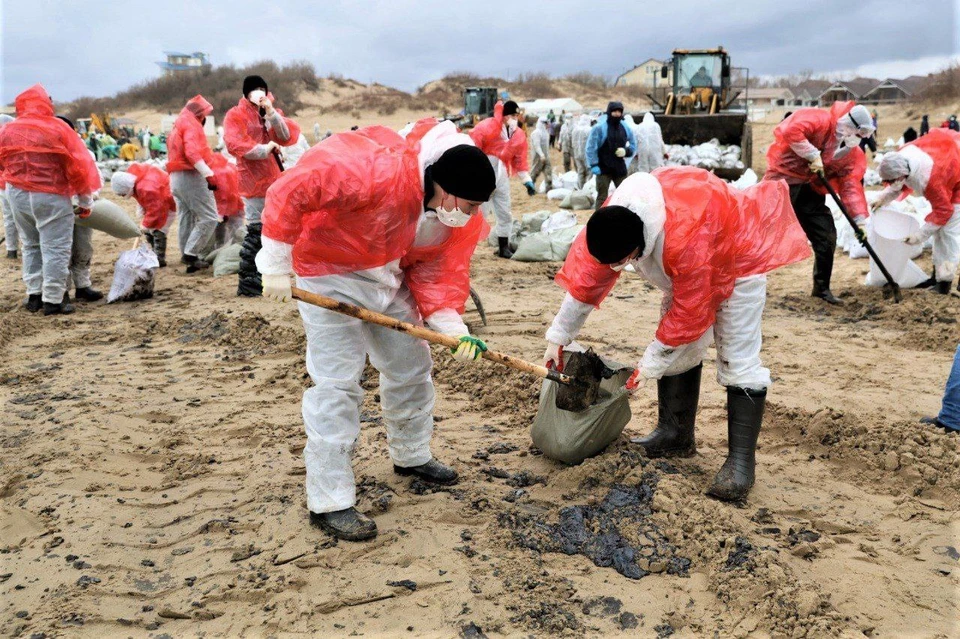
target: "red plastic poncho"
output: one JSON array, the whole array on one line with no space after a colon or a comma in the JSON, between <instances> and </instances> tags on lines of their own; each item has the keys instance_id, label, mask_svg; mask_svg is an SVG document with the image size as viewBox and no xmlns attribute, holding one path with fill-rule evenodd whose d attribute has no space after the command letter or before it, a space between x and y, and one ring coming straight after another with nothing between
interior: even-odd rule
<instances>
[{"instance_id":1,"label":"red plastic poncho","mask_svg":"<svg viewBox=\"0 0 960 639\"><path fill-rule=\"evenodd\" d=\"M143 219L141 223L144 228L157 230L165 228L169 214L176 212L176 204L171 193L169 176L159 168L150 165L134 163L125 171L135 176L136 180L132 193L134 198L143 210Z\"/></svg>"},{"instance_id":2,"label":"red plastic poncho","mask_svg":"<svg viewBox=\"0 0 960 639\"><path fill-rule=\"evenodd\" d=\"M412 248L401 260L400 265L404 272L406 283L412 294L423 317L427 318L440 309L454 309L459 314L463 314L470 289L470 261L479 242L486 238L490 229L482 212L477 211L465 226L453 229L447 240L435 246Z\"/></svg>"},{"instance_id":3,"label":"red plastic poncho","mask_svg":"<svg viewBox=\"0 0 960 639\"><path fill-rule=\"evenodd\" d=\"M61 195L66 197L91 194L101 188L101 178L95 162L79 136L64 122L55 117L52 101L42 85L36 84L15 97L17 118L0 129L0 172L5 182L23 190Z\"/></svg>"},{"instance_id":4,"label":"red plastic poncho","mask_svg":"<svg viewBox=\"0 0 960 639\"><path fill-rule=\"evenodd\" d=\"M469 135L474 142L485 154L495 156L503 163L511 176L524 171L529 171L528 146L525 132L519 128L514 132L508 140L504 140L501 135L503 127L503 101L498 101L495 106L493 117L481 121L470 131Z\"/></svg>"},{"instance_id":5,"label":"red plastic poncho","mask_svg":"<svg viewBox=\"0 0 960 639\"><path fill-rule=\"evenodd\" d=\"M306 277L345 273L382 266L402 257L412 244L422 207L424 192L418 162L417 146L410 144L391 129L381 126L373 126L334 135L305 154L295 167L286 172L268 189L262 217L264 235L274 240L293 245L293 265L296 274Z\"/></svg>"},{"instance_id":6,"label":"red plastic poncho","mask_svg":"<svg viewBox=\"0 0 960 639\"><path fill-rule=\"evenodd\" d=\"M866 169L866 158L861 149L853 149L839 159L833 158L837 148L836 130L838 120L855 106L855 101L834 102L829 111L817 108L800 108L774 129L775 141L767 152L768 168L763 180L782 179L792 185L809 184L818 193L826 195L827 191L809 169L809 161L801 157L791 148L791 144L808 142L820 151L826 176L848 210L855 217L867 217L869 213L861 180Z\"/></svg>"},{"instance_id":7,"label":"red plastic poncho","mask_svg":"<svg viewBox=\"0 0 960 639\"><path fill-rule=\"evenodd\" d=\"M300 128L292 119L284 118L290 136L287 140L280 139L274 127L268 130L259 114L259 108L246 98L241 98L238 104L227 112L224 121L224 139L228 152L237 158L237 167L239 171L240 195L247 198L262 198L271 184L280 176L281 172L275 157L253 160L245 159L245 155L258 145L272 141L283 146L290 146L295 144L300 134Z\"/></svg>"},{"instance_id":8,"label":"red plastic poncho","mask_svg":"<svg viewBox=\"0 0 960 639\"><path fill-rule=\"evenodd\" d=\"M190 99L177 117L170 135L167 140L168 152L168 158L166 169L169 174L178 171L192 171L196 163L203 160L209 167L213 154L208 144L201 120L212 113L213 109L212 105L199 94Z\"/></svg>"},{"instance_id":9,"label":"red plastic poncho","mask_svg":"<svg viewBox=\"0 0 960 639\"><path fill-rule=\"evenodd\" d=\"M787 185L780 181L763 182L744 191L738 191L707 171L691 167L664 167L651 173L661 184L666 210L663 238L662 268L672 285L670 306L661 319L655 336L661 343L673 347L691 343L700 338L714 322L719 305L731 296L736 279L769 272L782 266L803 260L811 255L804 232L797 221L791 205ZM556 281L579 301L599 306L616 282L620 274L600 263L588 253L585 229L576 238ZM631 186L625 181L621 188Z\"/></svg>"},{"instance_id":10,"label":"red plastic poncho","mask_svg":"<svg viewBox=\"0 0 960 639\"><path fill-rule=\"evenodd\" d=\"M925 221L939 226L945 225L952 218L955 204L960 204L960 133L947 129L933 129L928 134L904 147L916 147L928 155L933 162L923 195L931 203L932 211L926 216ZM911 191L906 187L902 190L907 194Z\"/></svg>"},{"instance_id":11,"label":"red plastic poncho","mask_svg":"<svg viewBox=\"0 0 960 639\"><path fill-rule=\"evenodd\" d=\"M242 214L244 210L239 188L239 172L237 167L221 154L213 154L209 167L214 171L214 179L218 189L214 193L218 215L224 218Z\"/></svg>"}]
</instances>

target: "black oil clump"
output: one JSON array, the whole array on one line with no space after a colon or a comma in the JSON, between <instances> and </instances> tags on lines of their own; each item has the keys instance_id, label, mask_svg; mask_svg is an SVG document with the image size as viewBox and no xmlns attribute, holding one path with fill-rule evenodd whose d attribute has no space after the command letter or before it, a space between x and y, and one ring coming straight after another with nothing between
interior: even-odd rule
<instances>
[{"instance_id":1,"label":"black oil clump","mask_svg":"<svg viewBox=\"0 0 960 639\"><path fill-rule=\"evenodd\" d=\"M569 384L558 384L555 403L557 408L568 411L580 412L597 402L600 390L600 383L607 368L601 359L591 348L584 352L572 352L567 354L563 373L571 377L573 381Z\"/></svg>"}]
</instances>

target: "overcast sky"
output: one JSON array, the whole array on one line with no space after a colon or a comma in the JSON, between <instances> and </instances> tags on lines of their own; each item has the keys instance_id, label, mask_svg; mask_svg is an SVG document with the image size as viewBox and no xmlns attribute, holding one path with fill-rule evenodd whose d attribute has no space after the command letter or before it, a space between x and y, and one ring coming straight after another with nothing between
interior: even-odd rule
<instances>
[{"instance_id":1,"label":"overcast sky","mask_svg":"<svg viewBox=\"0 0 960 639\"><path fill-rule=\"evenodd\" d=\"M522 72L544 71L558 75L584 70L613 76L650 57L667 57L673 48L699 48L723 45L730 51L735 66L748 66L752 75L791 74L808 68L817 72L859 71L877 77L936 71L958 53L958 0L801 0L797 2L745 0L731 2L703 0L588 2L581 0L470 3L451 0L392 1L194 0L150 1L0 0L2 31L0 39L0 98L6 104L31 83L42 82L58 102L84 95L105 96L161 73L156 64L166 50L205 51L215 65L231 63L241 65L263 59L311 61L320 74L336 73L365 82L375 81L408 90L450 72L461 71L511 78Z\"/></svg>"}]
</instances>

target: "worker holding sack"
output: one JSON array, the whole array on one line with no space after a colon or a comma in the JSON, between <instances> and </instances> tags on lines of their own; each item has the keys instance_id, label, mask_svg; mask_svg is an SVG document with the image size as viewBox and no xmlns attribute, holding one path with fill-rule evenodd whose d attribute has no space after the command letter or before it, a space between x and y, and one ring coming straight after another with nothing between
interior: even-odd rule
<instances>
[{"instance_id":1,"label":"worker holding sack","mask_svg":"<svg viewBox=\"0 0 960 639\"><path fill-rule=\"evenodd\" d=\"M176 213L176 203L170 191L170 179L167 173L155 166L144 164L133 164L124 172L114 173L111 178L111 187L115 194L122 197L133 197L138 205L138 215L144 236L157 256L160 268L166 266L167 233Z\"/></svg>"},{"instance_id":2,"label":"worker holding sack","mask_svg":"<svg viewBox=\"0 0 960 639\"><path fill-rule=\"evenodd\" d=\"M511 212L511 202L509 176L518 175L531 197L536 191L529 172L528 149L526 134L519 124L519 106L512 100L505 103L498 101L494 108L494 116L481 121L471 130L470 135L473 141L487 156L496 176L496 189L490 200L496 219L495 233L498 240L498 256L507 259L512 258L509 242L513 219Z\"/></svg>"},{"instance_id":3,"label":"worker holding sack","mask_svg":"<svg viewBox=\"0 0 960 639\"><path fill-rule=\"evenodd\" d=\"M829 111L817 108L799 109L780 123L774 130L775 140L767 152L768 167L763 180L784 180L789 184L791 201L797 217L812 246L815 257L812 295L832 304L843 304L830 290L837 237L833 216L826 204L827 191L820 181L822 177L828 181L854 219L859 222L865 221L869 214L862 182L867 166L865 155L859 146L861 140L870 137L875 130L870 113L865 107L849 102L835 102Z\"/></svg>"},{"instance_id":4,"label":"worker holding sack","mask_svg":"<svg viewBox=\"0 0 960 639\"><path fill-rule=\"evenodd\" d=\"M790 205L788 186L782 182L765 182L740 192L701 168L666 167L628 177L577 237L556 280L568 292L546 336L548 347L543 360L547 367L562 362L562 349L574 340L594 307L603 301L627 265L664 292L661 318L654 341L648 346L627 386L631 390L647 379L657 379L660 418L654 432L639 440L649 457L691 456L696 452L695 421L699 397L702 360L711 341L717 340L717 382L727 387L729 454L708 492L721 500L744 499L754 482L755 450L771 373L761 364L761 320L766 291L766 272L807 258L811 251Z\"/></svg>"},{"instance_id":5,"label":"worker holding sack","mask_svg":"<svg viewBox=\"0 0 960 639\"><path fill-rule=\"evenodd\" d=\"M386 127L374 126L332 136L307 154L269 188L262 217L263 246L256 258L266 297L283 301L291 298L290 273L297 274L297 287L413 323L424 321L430 328L460 339L454 357L468 362L478 358L487 346L471 335L460 317L469 294L469 263L474 250L489 229L479 209L496 188L496 176L489 160L454 124L429 118L413 124L405 138ZM376 535L376 524L355 509L356 488L350 460L360 432L361 377L367 356L380 373L380 393L389 450L395 472L442 485L456 482L457 472L434 459L430 449L433 421L434 392L430 350L423 340L301 302L299 308L307 336L307 369L315 385L304 393L302 411L308 440L304 450L307 501L311 523L344 540L365 540Z\"/></svg>"},{"instance_id":6,"label":"worker holding sack","mask_svg":"<svg viewBox=\"0 0 960 639\"><path fill-rule=\"evenodd\" d=\"M219 248L244 241L244 203L240 195L239 171L237 165L220 154L214 154L212 159L211 166L215 173L215 178L218 188L214 193L219 221L214 234L214 249Z\"/></svg>"},{"instance_id":7,"label":"worker holding sack","mask_svg":"<svg viewBox=\"0 0 960 639\"><path fill-rule=\"evenodd\" d=\"M244 77L240 102L226 113L224 123L226 148L237 160L240 183L240 194L243 199L245 221L247 230L241 251L237 294L243 296L260 296L262 290L261 281L254 262L255 257L261 246L261 218L267 190L281 174L279 154L281 147L288 147L295 144L300 134L299 126L273 106L274 99L264 79L257 75Z\"/></svg>"},{"instance_id":8,"label":"worker holding sack","mask_svg":"<svg viewBox=\"0 0 960 639\"><path fill-rule=\"evenodd\" d=\"M213 191L217 188L214 172L210 165L214 155L209 147L203 127L204 123L213 110L212 105L199 94L189 100L178 116L168 139L168 158L166 169L170 176L171 191L176 201L179 221L178 237L183 263L187 265L187 274L208 268L209 264L199 258L199 254L209 244L219 220Z\"/></svg>"},{"instance_id":9,"label":"worker holding sack","mask_svg":"<svg viewBox=\"0 0 960 639\"><path fill-rule=\"evenodd\" d=\"M884 154L879 166L880 178L889 184L872 206L877 209L899 196L914 192L926 198L933 207L919 231L906 239L907 244L918 245L933 237L933 261L934 271L930 279L918 286L924 288L934 287L938 293L947 295L960 263L960 133L946 129L936 129L916 141L906 145L897 151Z\"/></svg>"},{"instance_id":10,"label":"worker holding sack","mask_svg":"<svg viewBox=\"0 0 960 639\"><path fill-rule=\"evenodd\" d=\"M15 100L17 118L0 128L0 170L7 184L6 195L16 223L22 247L23 278L27 289L26 309L36 312L42 308L45 315L72 313L74 309L66 294L70 268L75 216L89 216L94 192L100 188L101 178L93 159L80 138L67 124L56 117L52 101L42 85L36 84L18 95ZM78 197L78 206L75 212L71 197Z\"/></svg>"}]
</instances>

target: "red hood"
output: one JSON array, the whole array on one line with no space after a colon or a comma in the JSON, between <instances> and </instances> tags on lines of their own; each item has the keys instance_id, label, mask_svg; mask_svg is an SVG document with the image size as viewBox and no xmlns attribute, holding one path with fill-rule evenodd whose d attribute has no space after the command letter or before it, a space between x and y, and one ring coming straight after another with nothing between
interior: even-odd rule
<instances>
[{"instance_id":1,"label":"red hood","mask_svg":"<svg viewBox=\"0 0 960 639\"><path fill-rule=\"evenodd\" d=\"M19 117L27 115L54 116L55 112L50 96L41 84L36 84L24 91L15 98L15 104L17 116Z\"/></svg>"},{"instance_id":2,"label":"red hood","mask_svg":"<svg viewBox=\"0 0 960 639\"><path fill-rule=\"evenodd\" d=\"M852 101L837 101L839 102L834 102L830 109L830 115L835 125L842 116L850 112L855 105L856 107L856 102Z\"/></svg>"},{"instance_id":3,"label":"red hood","mask_svg":"<svg viewBox=\"0 0 960 639\"><path fill-rule=\"evenodd\" d=\"M188 112L193 115L199 120L211 114L213 110L212 106L203 96L198 94L188 101L181 113Z\"/></svg>"}]
</instances>

